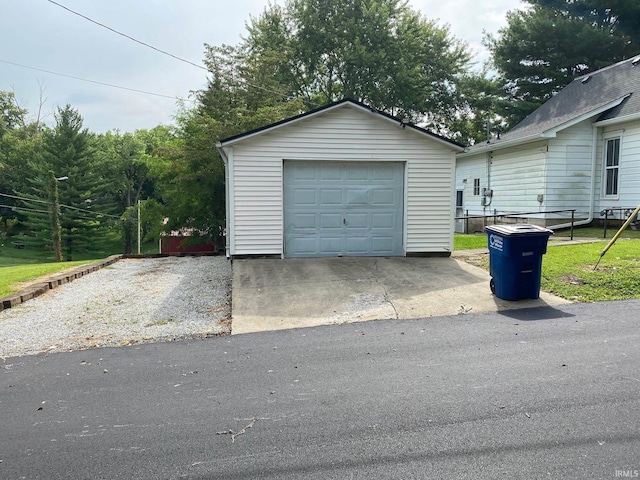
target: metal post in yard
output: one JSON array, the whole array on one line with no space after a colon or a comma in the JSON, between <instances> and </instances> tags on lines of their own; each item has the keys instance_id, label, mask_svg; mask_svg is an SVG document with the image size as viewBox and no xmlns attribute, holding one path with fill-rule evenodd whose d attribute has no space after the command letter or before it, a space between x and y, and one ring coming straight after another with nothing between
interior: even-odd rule
<instances>
[{"instance_id":1,"label":"metal post in yard","mask_svg":"<svg viewBox=\"0 0 640 480\"><path fill-rule=\"evenodd\" d=\"M469 217L468 219L469 213L467 208L466 212L465 217L465 233L468 234L469 232Z\"/></svg>"},{"instance_id":2,"label":"metal post in yard","mask_svg":"<svg viewBox=\"0 0 640 480\"><path fill-rule=\"evenodd\" d=\"M573 240L574 236L574 224L575 210L571 210L571 225L570 236L570 240Z\"/></svg>"},{"instance_id":3,"label":"metal post in yard","mask_svg":"<svg viewBox=\"0 0 640 480\"><path fill-rule=\"evenodd\" d=\"M605 209L604 229L604 231L603 238L606 239L607 227L608 213L608 209Z\"/></svg>"}]
</instances>

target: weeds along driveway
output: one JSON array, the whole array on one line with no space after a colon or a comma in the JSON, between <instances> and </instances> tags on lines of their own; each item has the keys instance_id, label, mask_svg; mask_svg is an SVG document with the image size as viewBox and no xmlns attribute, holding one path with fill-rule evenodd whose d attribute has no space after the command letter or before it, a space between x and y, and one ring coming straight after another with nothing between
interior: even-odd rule
<instances>
[{"instance_id":1,"label":"weeds along driveway","mask_svg":"<svg viewBox=\"0 0 640 480\"><path fill-rule=\"evenodd\" d=\"M223 257L171 257L147 259L125 259L69 283L25 303L0 312L0 358L45 352L74 350L93 347L127 345L140 342L161 341L226 334L230 332L231 307L230 302L231 264Z\"/></svg>"}]
</instances>

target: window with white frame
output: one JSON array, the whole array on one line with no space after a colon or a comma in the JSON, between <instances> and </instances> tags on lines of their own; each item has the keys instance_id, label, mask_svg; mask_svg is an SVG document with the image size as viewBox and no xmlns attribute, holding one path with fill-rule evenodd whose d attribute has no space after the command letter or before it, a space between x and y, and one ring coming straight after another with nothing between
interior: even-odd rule
<instances>
[{"instance_id":1,"label":"window with white frame","mask_svg":"<svg viewBox=\"0 0 640 480\"><path fill-rule=\"evenodd\" d=\"M481 179L478 178L474 179L473 191L473 195L475 196L480 195L480 180Z\"/></svg>"},{"instance_id":2,"label":"window with white frame","mask_svg":"<svg viewBox=\"0 0 640 480\"><path fill-rule=\"evenodd\" d=\"M618 196L619 171L620 149L621 137L612 137L605 139L605 151L604 192L605 196Z\"/></svg>"}]
</instances>

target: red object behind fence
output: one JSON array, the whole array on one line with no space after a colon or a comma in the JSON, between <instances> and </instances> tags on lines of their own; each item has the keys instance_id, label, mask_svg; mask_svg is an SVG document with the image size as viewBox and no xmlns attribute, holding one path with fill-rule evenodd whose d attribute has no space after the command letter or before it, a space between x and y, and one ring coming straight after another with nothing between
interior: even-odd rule
<instances>
[{"instance_id":1,"label":"red object behind fence","mask_svg":"<svg viewBox=\"0 0 640 480\"><path fill-rule=\"evenodd\" d=\"M165 237L161 239L161 254L180 253L212 253L216 252L216 247L213 243L194 245L183 245L188 237L182 236L173 236L169 237Z\"/></svg>"}]
</instances>

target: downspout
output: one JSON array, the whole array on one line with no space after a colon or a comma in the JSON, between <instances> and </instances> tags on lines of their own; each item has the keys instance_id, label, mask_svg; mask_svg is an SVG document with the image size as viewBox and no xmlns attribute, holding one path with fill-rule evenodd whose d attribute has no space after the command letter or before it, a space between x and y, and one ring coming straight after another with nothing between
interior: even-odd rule
<instances>
[{"instance_id":1,"label":"downspout","mask_svg":"<svg viewBox=\"0 0 640 480\"><path fill-rule=\"evenodd\" d=\"M592 154L591 177L590 197L589 206L588 219L573 222L573 226L581 226L590 224L594 220L595 198L596 170L598 135L598 127L593 124L592 129L593 133L592 138ZM557 229L568 228L572 226L570 223L557 224L559 225L548 226L549 229Z\"/></svg>"},{"instance_id":2,"label":"downspout","mask_svg":"<svg viewBox=\"0 0 640 480\"><path fill-rule=\"evenodd\" d=\"M225 254L227 259L230 259L230 243L231 233L229 227L230 212L229 185L229 164L227 155L225 151L222 147L219 141L216 146L220 154L224 164L225 168L225 216L226 214L225 223Z\"/></svg>"}]
</instances>

